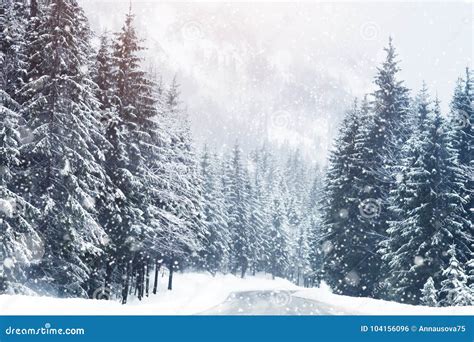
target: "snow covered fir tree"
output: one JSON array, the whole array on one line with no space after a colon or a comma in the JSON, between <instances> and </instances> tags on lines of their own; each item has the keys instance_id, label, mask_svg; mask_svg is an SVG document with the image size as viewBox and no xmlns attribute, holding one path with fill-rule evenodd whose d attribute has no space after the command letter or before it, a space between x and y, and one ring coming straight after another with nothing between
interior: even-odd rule
<instances>
[{"instance_id":1,"label":"snow covered fir tree","mask_svg":"<svg viewBox=\"0 0 474 342\"><path fill-rule=\"evenodd\" d=\"M232 274L243 278L260 273L287 279L302 287L318 287L323 281L337 294L380 299L425 306L474 306L473 167L473 127L474 73L468 69L457 82L448 113L443 113L438 100L426 86L413 93L400 78L400 63L392 38L385 49L385 59L375 72L374 91L353 102L339 128L326 166L306 159L299 149L280 150L267 141L250 147L239 137L231 147L201 146L194 139L184 97L180 92L179 77L166 82L157 65L152 73L142 53L148 44L142 40L131 8L118 32L96 36L77 0L9 0L0 2L0 294L39 294L60 297L107 299L128 303L130 295L140 299L158 293L159 273L167 273L167 289L173 290L173 274L184 271Z\"/></svg>"}]
</instances>

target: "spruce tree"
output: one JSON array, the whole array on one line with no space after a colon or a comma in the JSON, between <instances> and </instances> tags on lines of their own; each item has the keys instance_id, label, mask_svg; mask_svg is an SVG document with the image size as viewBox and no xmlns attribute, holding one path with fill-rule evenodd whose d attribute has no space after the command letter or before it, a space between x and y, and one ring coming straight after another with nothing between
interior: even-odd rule
<instances>
[{"instance_id":1,"label":"spruce tree","mask_svg":"<svg viewBox=\"0 0 474 342\"><path fill-rule=\"evenodd\" d=\"M148 163L155 155L156 151L154 138L159 136L156 119L157 111L157 101L153 83L142 67L142 58L140 54L143 49L141 40L137 36L133 23L134 17L130 9L122 28L116 35L113 44L113 110L111 116L106 118L105 124L110 145L107 165L111 181L115 190L115 202L120 214L110 213L111 221L108 232L115 247L113 259L117 262L122 281L122 302L126 303L131 283L135 278L140 300L143 295L145 274L150 258L148 246L153 246L157 237L158 218L155 219L156 211L152 210L152 198ZM99 65L98 69L108 73L107 52L103 51L99 57L104 59ZM105 79L101 86L104 97L103 106L108 105L109 98Z\"/></svg>"},{"instance_id":2,"label":"spruce tree","mask_svg":"<svg viewBox=\"0 0 474 342\"><path fill-rule=\"evenodd\" d=\"M205 249L200 253L202 267L214 275L218 272L226 270L229 258L230 240L225 214L224 200L222 190L219 186L218 179L216 173L215 157L211 153L206 145L203 152L200 166L203 183L203 222L206 228L205 233L206 240L205 243Z\"/></svg>"},{"instance_id":3,"label":"spruce tree","mask_svg":"<svg viewBox=\"0 0 474 342\"><path fill-rule=\"evenodd\" d=\"M114 95L115 93L116 87L114 75L114 61L112 53L112 49L110 39L105 32L100 38L100 46L96 56L96 60L93 72L93 79L97 86L97 97L100 102L100 109L104 111L112 108L117 102Z\"/></svg>"},{"instance_id":4,"label":"spruce tree","mask_svg":"<svg viewBox=\"0 0 474 342\"><path fill-rule=\"evenodd\" d=\"M242 152L237 142L232 150L232 154L228 169L228 183L226 187L226 196L228 215L228 223L232 241L231 255L230 260L232 273L236 274L240 269L240 274L243 279L250 265L253 254L252 248L253 230L249 222L250 213L249 192L249 176L245 167L242 161Z\"/></svg>"},{"instance_id":5,"label":"spruce tree","mask_svg":"<svg viewBox=\"0 0 474 342\"><path fill-rule=\"evenodd\" d=\"M317 169L314 172L314 179L308 196L307 209L308 214L305 220L309 246L308 259L310 267L310 271L307 277L306 282L307 286L318 286L320 283L322 275L324 255L325 253L324 246L322 242L323 237L322 232L322 221L320 208L323 192L323 187L322 183L323 179L323 174L321 170ZM330 246L327 243L326 247Z\"/></svg>"},{"instance_id":6,"label":"spruce tree","mask_svg":"<svg viewBox=\"0 0 474 342\"><path fill-rule=\"evenodd\" d=\"M386 209L388 192L395 186L396 165L400 154L401 148L408 138L409 133L408 120L409 103L408 90L398 78L400 68L395 49L390 38L386 53L386 59L378 69L374 82L377 88L371 95L371 101L364 100L361 107L360 129L355 139L357 154L358 174L353 185L357 189L360 213L358 217L360 221L357 234L363 237L359 245L360 254L357 259L361 269L357 274L364 284L359 284L367 289L360 294L365 295L378 296L377 285L383 277L384 271L380 272L384 266L380 255L376 253L378 244L384 238L392 213Z\"/></svg>"},{"instance_id":7,"label":"spruce tree","mask_svg":"<svg viewBox=\"0 0 474 342\"><path fill-rule=\"evenodd\" d=\"M26 77L27 67L27 46L26 31L29 21L29 17L28 8L24 1L13 0L3 1L0 5L0 83L1 89L7 93L14 101L19 101L19 92L23 85Z\"/></svg>"},{"instance_id":8,"label":"spruce tree","mask_svg":"<svg viewBox=\"0 0 474 342\"><path fill-rule=\"evenodd\" d=\"M271 224L269 232L269 241L271 273L273 278L278 277L285 277L286 273L288 269L290 260L289 251L288 223L284 201L283 193L285 189L285 185L281 176L277 176L277 185L278 187L272 196L271 211Z\"/></svg>"},{"instance_id":9,"label":"spruce tree","mask_svg":"<svg viewBox=\"0 0 474 342\"><path fill-rule=\"evenodd\" d=\"M459 260L463 263L465 263L472 259L474 254L474 238L472 238L474 229L474 214L473 210L474 202L474 181L473 177L474 169L474 133L473 129L474 111L474 90L472 72L466 68L466 79L458 79L451 105L451 109L449 117L449 125L447 129L450 135L450 141L451 147L455 153L457 162L462 173L462 179L460 179L457 192L462 199L463 203L463 226L458 230L471 236L470 241L461 244L456 243ZM472 279L468 282L472 285Z\"/></svg>"},{"instance_id":10,"label":"spruce tree","mask_svg":"<svg viewBox=\"0 0 474 342\"><path fill-rule=\"evenodd\" d=\"M445 252L453 241L461 246L469 243L470 236L458 228L464 224L462 200L457 194L457 188L461 178L461 172L455 161L455 157L449 143L449 136L446 131L444 120L441 116L438 102L436 102L433 109L428 109L427 116L419 115L420 125L408 142L401 161L397 187L391 191L389 200L394 219L389 223L388 238L382 242L380 252L388 267L387 281L390 285L387 296L392 299L414 304L419 304L421 290L429 277L433 278L435 284L440 284L442 277L441 272L448 262ZM427 98L425 102L420 104L420 114L430 106Z\"/></svg>"},{"instance_id":11,"label":"spruce tree","mask_svg":"<svg viewBox=\"0 0 474 342\"><path fill-rule=\"evenodd\" d=\"M360 296L368 294L367 289L371 285L372 277L364 271L368 267L371 273L373 253L370 253L370 246L371 237L361 226L359 219L359 193L353 184L361 172L357 161L356 136L360 128L359 111L358 105L354 104L353 108L347 113L341 125L340 131L330 155L328 168L325 181L321 206L322 212L322 239L321 244L325 246L324 273L324 279L333 289L336 293Z\"/></svg>"},{"instance_id":12,"label":"spruce tree","mask_svg":"<svg viewBox=\"0 0 474 342\"><path fill-rule=\"evenodd\" d=\"M271 272L270 256L271 252L269 232L272 225L271 206L271 202L272 194L275 189L274 179L275 167L275 161L272 153L266 144L264 144L251 153L251 159L253 163L253 186L254 188L251 205L252 211L250 223L255 228L256 232L254 255L254 271L258 271Z\"/></svg>"},{"instance_id":13,"label":"spruce tree","mask_svg":"<svg viewBox=\"0 0 474 342\"><path fill-rule=\"evenodd\" d=\"M87 260L101 255L105 232L97 223L93 203L103 178L103 172L98 162L103 156L96 143L102 139L96 115L97 105L91 80L89 76L90 32L87 21L81 9L74 0L53 0L43 9L44 15L39 24L29 26L28 37L33 37L29 47L35 52L29 55L27 83L21 90L22 110L28 120L26 127L32 134L31 140L22 146L21 153L28 163L30 185L25 195L31 197L31 203L41 211L37 224L38 230L45 242L45 253L34 277L51 283L59 296L86 296L88 280L92 273Z\"/></svg>"},{"instance_id":14,"label":"spruce tree","mask_svg":"<svg viewBox=\"0 0 474 342\"><path fill-rule=\"evenodd\" d=\"M467 278L464 267L462 265L456 258L456 247L454 244L449 247L448 254L450 258L448 266L442 272L444 279L441 283L440 296L440 301L443 306L461 306L472 305L472 299L473 295L467 285Z\"/></svg>"},{"instance_id":15,"label":"spruce tree","mask_svg":"<svg viewBox=\"0 0 474 342\"><path fill-rule=\"evenodd\" d=\"M201 180L198 172L198 162L194 151L188 115L181 105L179 86L175 78L165 93L165 111L166 123L164 127L169 134L169 146L171 150L168 183L168 191L171 192L170 201L166 203L167 210L177 218L179 224L175 229L176 236L173 242L173 251L169 256L168 266L177 269L179 264L186 266L187 260L196 255L202 250L205 237L204 226L202 222L202 195Z\"/></svg>"},{"instance_id":16,"label":"spruce tree","mask_svg":"<svg viewBox=\"0 0 474 342\"><path fill-rule=\"evenodd\" d=\"M305 218L307 214L305 205L309 194L308 175L304 162L298 150L291 153L286 165L284 178L287 191L284 197L286 205L288 226L290 257L288 275L295 283L300 284L304 279L309 268L307 229Z\"/></svg>"},{"instance_id":17,"label":"spruce tree","mask_svg":"<svg viewBox=\"0 0 474 342\"><path fill-rule=\"evenodd\" d=\"M20 165L22 164L20 150L22 143L20 121L21 123L20 106L5 92L0 89L0 261L0 292L6 291L13 292L26 292L24 285L28 279L28 273L30 266L41 259L43 250L43 241L36 230L35 219L40 212L22 197L22 191L16 185L14 178L21 172Z\"/></svg>"},{"instance_id":18,"label":"spruce tree","mask_svg":"<svg viewBox=\"0 0 474 342\"><path fill-rule=\"evenodd\" d=\"M427 306L434 307L438 306L438 296L437 291L435 287L434 282L432 277L429 277L422 289L421 292L422 293L421 302L422 304Z\"/></svg>"}]
</instances>

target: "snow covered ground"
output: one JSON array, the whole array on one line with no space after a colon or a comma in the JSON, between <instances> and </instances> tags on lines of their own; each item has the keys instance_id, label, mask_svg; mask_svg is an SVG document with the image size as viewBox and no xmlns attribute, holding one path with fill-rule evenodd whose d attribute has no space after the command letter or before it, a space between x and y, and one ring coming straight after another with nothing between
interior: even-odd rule
<instances>
[{"instance_id":1,"label":"snow covered ground","mask_svg":"<svg viewBox=\"0 0 474 342\"><path fill-rule=\"evenodd\" d=\"M5 315L144 315L245 314L255 315L262 314L270 315L275 314L312 314L319 315L323 314L386 315L469 315L474 313L474 307L439 308L419 307L365 298L353 298L332 294L326 287L309 289L298 287L286 280L280 279L273 280L268 276L261 275L244 279L229 275L218 275L214 277L207 274L189 273L177 274L175 278L173 291L166 291L166 278L160 278L160 293L140 301L133 297L128 305L122 305L117 301L74 299L62 299L46 297L0 295L0 314Z\"/></svg>"}]
</instances>

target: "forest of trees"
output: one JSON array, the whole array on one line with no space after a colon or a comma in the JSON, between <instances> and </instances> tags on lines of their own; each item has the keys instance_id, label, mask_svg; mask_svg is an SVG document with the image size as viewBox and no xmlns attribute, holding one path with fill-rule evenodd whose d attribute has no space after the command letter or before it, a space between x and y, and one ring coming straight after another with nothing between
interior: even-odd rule
<instances>
[{"instance_id":1,"label":"forest of trees","mask_svg":"<svg viewBox=\"0 0 474 342\"><path fill-rule=\"evenodd\" d=\"M473 157L474 137L471 122L473 115L473 80L471 72L467 69L465 78L458 80L449 115L442 116L439 101L431 98L425 85L414 98L410 98L409 91L398 78L399 68L396 53L391 41L386 49L387 57L375 76L376 90L354 106L346 115L331 155L324 185L324 193L321 207L323 244L327 246L323 265L324 278L337 293L386 299L413 304L448 305L470 305L474 302L473 227Z\"/></svg>"},{"instance_id":2,"label":"forest of trees","mask_svg":"<svg viewBox=\"0 0 474 342\"><path fill-rule=\"evenodd\" d=\"M11 0L0 3L0 293L41 293L60 297L117 298L126 303L131 293L140 299L157 292L158 272L167 269L169 290L173 286L173 272L180 270L232 273L243 277L261 272L288 279L301 286L318 286L323 279L337 293L434 306L474 305L473 212L472 208L473 168L472 153L473 75L468 69L455 88L450 113L442 114L438 100L431 98L425 85L414 98L398 78L399 66L391 40L386 50L387 57L375 76L376 91L355 102L342 123L325 171L304 159L299 150L281 155L268 142L244 153L237 140L231 150L218 150L208 146L196 147L176 79L166 85L157 72L147 72L140 53L146 47L135 30L133 12L127 14L120 32L102 35L97 50L90 45L94 35L83 12L75 0Z\"/></svg>"}]
</instances>

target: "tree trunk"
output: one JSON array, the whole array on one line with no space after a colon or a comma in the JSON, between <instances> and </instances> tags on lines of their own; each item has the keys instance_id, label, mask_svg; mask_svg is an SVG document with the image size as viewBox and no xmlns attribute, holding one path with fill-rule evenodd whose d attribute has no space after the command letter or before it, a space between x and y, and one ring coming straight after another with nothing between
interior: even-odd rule
<instances>
[{"instance_id":1,"label":"tree trunk","mask_svg":"<svg viewBox=\"0 0 474 342\"><path fill-rule=\"evenodd\" d=\"M168 290L172 290L173 273L174 271L173 262L171 262L169 270L169 275L168 286Z\"/></svg>"},{"instance_id":2,"label":"tree trunk","mask_svg":"<svg viewBox=\"0 0 474 342\"><path fill-rule=\"evenodd\" d=\"M104 288L110 290L111 290L110 287L112 280L112 276L113 268L110 260L107 260L105 274L105 279ZM109 299L108 296L105 296L107 300Z\"/></svg>"},{"instance_id":3,"label":"tree trunk","mask_svg":"<svg viewBox=\"0 0 474 342\"><path fill-rule=\"evenodd\" d=\"M138 298L141 302L141 300L143 297L143 293L144 293L143 289L144 273L144 268L142 264L141 266L139 266L137 273L137 286Z\"/></svg>"},{"instance_id":4,"label":"tree trunk","mask_svg":"<svg viewBox=\"0 0 474 342\"><path fill-rule=\"evenodd\" d=\"M153 294L156 294L158 289L158 279L159 271L161 267L161 264L158 263L158 261L155 261L155 272L154 279Z\"/></svg>"},{"instance_id":5,"label":"tree trunk","mask_svg":"<svg viewBox=\"0 0 474 342\"><path fill-rule=\"evenodd\" d=\"M126 263L125 268L124 266L124 271L122 283L122 304L126 304L127 302L129 290L130 278L130 263Z\"/></svg>"},{"instance_id":6,"label":"tree trunk","mask_svg":"<svg viewBox=\"0 0 474 342\"><path fill-rule=\"evenodd\" d=\"M146 266L145 283L145 289L146 297L150 296L149 295L149 285L150 281L149 272L149 261L147 261Z\"/></svg>"},{"instance_id":7,"label":"tree trunk","mask_svg":"<svg viewBox=\"0 0 474 342\"><path fill-rule=\"evenodd\" d=\"M248 266L247 267L247 262L245 261L242 262L241 274L241 278L244 278L245 276L245 274L247 270Z\"/></svg>"}]
</instances>

